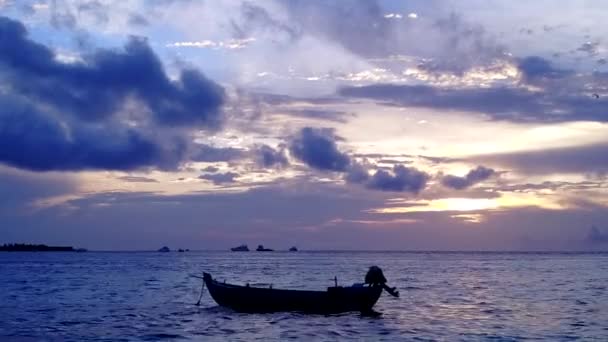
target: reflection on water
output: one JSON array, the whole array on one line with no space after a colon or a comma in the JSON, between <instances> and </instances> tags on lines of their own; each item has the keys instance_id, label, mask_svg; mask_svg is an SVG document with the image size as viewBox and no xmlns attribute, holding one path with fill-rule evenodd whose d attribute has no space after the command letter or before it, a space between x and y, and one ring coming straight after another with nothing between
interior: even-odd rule
<instances>
[{"instance_id":1,"label":"reflection on water","mask_svg":"<svg viewBox=\"0 0 608 342\"><path fill-rule=\"evenodd\" d=\"M190 252L183 253L1 253L0 261L0 340L81 340L85 339L130 340L190 339L195 340L284 340L300 338L319 340L351 339L380 341L411 340L518 340L524 338L555 340L580 339L608 340L608 254L429 253L365 252L232 253L228 252ZM331 316L309 316L291 313L261 314L240 314L216 306L206 292L199 307L195 306L200 290L200 280L187 275L208 271L217 279L237 283L272 283L274 288L319 289L332 285L334 275L344 285L362 281L369 265L381 265L391 285L400 288L401 299L383 295L374 309L385 314L379 318L366 318L354 313Z\"/></svg>"}]
</instances>

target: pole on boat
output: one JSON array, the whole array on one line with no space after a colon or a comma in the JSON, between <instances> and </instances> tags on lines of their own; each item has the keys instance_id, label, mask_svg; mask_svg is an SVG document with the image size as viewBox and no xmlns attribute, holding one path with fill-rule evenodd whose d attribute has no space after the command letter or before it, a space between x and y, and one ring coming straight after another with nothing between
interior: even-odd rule
<instances>
[{"instance_id":1,"label":"pole on boat","mask_svg":"<svg viewBox=\"0 0 608 342\"><path fill-rule=\"evenodd\" d=\"M198 306L200 306L200 304L204 291L205 284L204 277L197 276L195 275L190 275L193 277L197 278L202 279L202 283L201 290L198 301L197 302L195 305Z\"/></svg>"}]
</instances>

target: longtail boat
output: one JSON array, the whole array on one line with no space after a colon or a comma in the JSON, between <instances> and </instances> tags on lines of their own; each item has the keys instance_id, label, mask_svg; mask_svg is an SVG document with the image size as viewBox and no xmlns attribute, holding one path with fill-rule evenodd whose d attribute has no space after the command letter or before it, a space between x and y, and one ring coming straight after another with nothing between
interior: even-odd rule
<instances>
[{"instance_id":1,"label":"longtail boat","mask_svg":"<svg viewBox=\"0 0 608 342\"><path fill-rule=\"evenodd\" d=\"M230 308L238 312L255 313L264 313L286 311L321 314L331 314L356 311L366 314L375 313L372 308L378 300L383 290L396 297L400 296L397 290L386 285L386 280L380 268L372 266L365 277L366 283L345 287L336 285L328 287L326 291L317 291L274 289L270 286L265 288L246 285L236 285L219 282L208 273L203 273L203 281L213 299L221 306Z\"/></svg>"}]
</instances>

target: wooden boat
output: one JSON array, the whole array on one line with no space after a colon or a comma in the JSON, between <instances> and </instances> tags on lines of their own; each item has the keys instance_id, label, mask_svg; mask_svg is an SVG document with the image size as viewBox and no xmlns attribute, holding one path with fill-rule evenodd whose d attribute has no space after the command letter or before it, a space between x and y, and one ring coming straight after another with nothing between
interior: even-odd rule
<instances>
[{"instance_id":1,"label":"wooden boat","mask_svg":"<svg viewBox=\"0 0 608 342\"><path fill-rule=\"evenodd\" d=\"M203 273L203 280L212 298L221 306L227 307L239 312L256 313L263 313L285 311L292 311L305 313L328 314L356 311L366 314L374 313L372 308L379 298L383 289L397 297L399 293L393 288L389 288L383 283L360 284L348 287L336 286L328 287L326 291L312 291L279 289L254 287L248 285L242 286L218 282L208 273Z\"/></svg>"}]
</instances>

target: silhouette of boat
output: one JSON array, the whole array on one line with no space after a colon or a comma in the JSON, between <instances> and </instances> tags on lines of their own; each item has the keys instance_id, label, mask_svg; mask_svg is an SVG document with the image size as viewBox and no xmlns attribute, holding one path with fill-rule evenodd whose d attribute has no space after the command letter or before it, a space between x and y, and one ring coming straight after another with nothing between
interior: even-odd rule
<instances>
[{"instance_id":1,"label":"silhouette of boat","mask_svg":"<svg viewBox=\"0 0 608 342\"><path fill-rule=\"evenodd\" d=\"M293 246L288 250L291 252L296 252L299 250L294 246Z\"/></svg>"},{"instance_id":2,"label":"silhouette of boat","mask_svg":"<svg viewBox=\"0 0 608 342\"><path fill-rule=\"evenodd\" d=\"M290 311L319 314L330 314L354 311L358 311L364 314L378 314L371 310L379 298L383 289L397 298L399 294L394 288L390 288L385 284L386 280L379 268L375 267L380 273L380 277L368 281L368 275L366 279L368 285L358 284L348 287L337 286L337 281L335 286L328 287L326 291L314 291L273 289L271 284L270 288L253 287L248 284L244 286L218 282L208 273L203 273L203 280L212 298L221 306L230 308L238 312L253 313L264 313L284 311ZM372 272L373 266L368 273ZM380 283L383 279L385 283Z\"/></svg>"},{"instance_id":3,"label":"silhouette of boat","mask_svg":"<svg viewBox=\"0 0 608 342\"><path fill-rule=\"evenodd\" d=\"M258 246L256 250L256 251L261 252L275 251L272 249L266 248L265 249L263 245L258 245Z\"/></svg>"},{"instance_id":4,"label":"silhouette of boat","mask_svg":"<svg viewBox=\"0 0 608 342\"><path fill-rule=\"evenodd\" d=\"M162 253L170 252L170 249L166 246L164 246L157 251L159 252L164 252Z\"/></svg>"},{"instance_id":5,"label":"silhouette of boat","mask_svg":"<svg viewBox=\"0 0 608 342\"><path fill-rule=\"evenodd\" d=\"M239 246L231 248L231 251L236 252L248 252L249 250L248 246L244 244Z\"/></svg>"}]
</instances>

